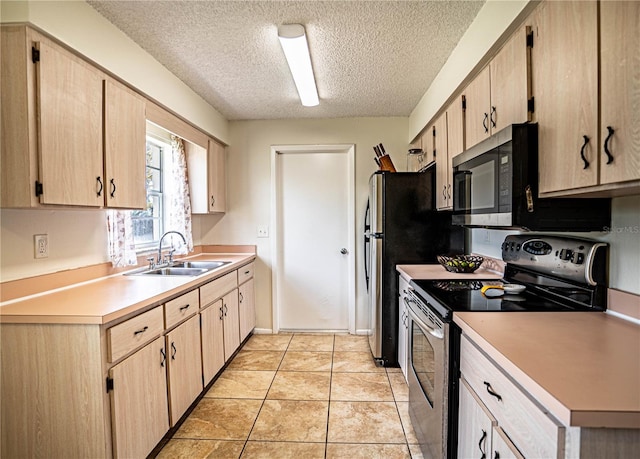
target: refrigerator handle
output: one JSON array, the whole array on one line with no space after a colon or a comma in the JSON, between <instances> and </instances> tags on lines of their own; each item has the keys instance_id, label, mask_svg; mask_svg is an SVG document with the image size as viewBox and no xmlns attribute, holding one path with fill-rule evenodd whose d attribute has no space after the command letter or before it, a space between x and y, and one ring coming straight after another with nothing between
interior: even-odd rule
<instances>
[{"instance_id":1,"label":"refrigerator handle","mask_svg":"<svg viewBox=\"0 0 640 459\"><path fill-rule=\"evenodd\" d=\"M368 270L369 260L369 248L370 238L368 232L370 228L369 220L370 206L368 200L367 203L364 220L364 248L363 252L364 256L364 261L365 277L367 292L369 289L369 274Z\"/></svg>"}]
</instances>

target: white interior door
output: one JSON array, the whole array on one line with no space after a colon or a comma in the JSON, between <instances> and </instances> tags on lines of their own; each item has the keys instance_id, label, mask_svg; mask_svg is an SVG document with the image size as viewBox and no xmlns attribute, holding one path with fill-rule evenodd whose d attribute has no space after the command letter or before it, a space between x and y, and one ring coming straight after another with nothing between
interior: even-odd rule
<instances>
[{"instance_id":1,"label":"white interior door","mask_svg":"<svg viewBox=\"0 0 640 459\"><path fill-rule=\"evenodd\" d=\"M274 330L353 331L355 322L354 261L353 247L355 238L353 208L353 146L327 147L322 148L317 146L302 147L275 150L276 250L277 258L274 291Z\"/></svg>"}]
</instances>

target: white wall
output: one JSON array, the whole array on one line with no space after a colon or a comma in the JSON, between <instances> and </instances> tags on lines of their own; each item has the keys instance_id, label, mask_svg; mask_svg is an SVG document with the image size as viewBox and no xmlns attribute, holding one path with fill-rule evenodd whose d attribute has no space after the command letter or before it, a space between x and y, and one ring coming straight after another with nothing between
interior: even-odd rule
<instances>
[{"instance_id":1,"label":"white wall","mask_svg":"<svg viewBox=\"0 0 640 459\"><path fill-rule=\"evenodd\" d=\"M355 164L356 247L356 329L366 328L367 321L364 279L360 237L363 231L363 215L366 204L369 177L377 168L373 159L373 145L383 143L398 169L405 170L408 145L406 138L408 118L347 118L340 119L269 121L246 121L230 122L230 145L227 157L227 173L229 178L227 183L228 211L224 217L196 217L203 243L242 244L256 244L258 253L256 285L257 327L270 329L272 316L271 291L271 238L257 238L257 225L270 225L271 215L271 169L270 146L275 145L300 144L356 144Z\"/></svg>"},{"instance_id":2,"label":"white wall","mask_svg":"<svg viewBox=\"0 0 640 459\"><path fill-rule=\"evenodd\" d=\"M609 287L640 295L640 199L636 196L629 197L618 198L612 199L612 222L610 231L606 233L598 232L576 233L563 233L563 235L572 235L606 242L610 245L609 258ZM512 231L475 229L471 232L471 248L473 252L501 259L501 251L500 247L506 235L515 233Z\"/></svg>"},{"instance_id":3,"label":"white wall","mask_svg":"<svg viewBox=\"0 0 640 459\"><path fill-rule=\"evenodd\" d=\"M209 134L223 142L228 143L228 121L217 111L139 46L97 12L84 1L33 1L29 0L11 1L3 0L0 4L0 22L5 23L30 23L38 27L117 76L151 98L166 106Z\"/></svg>"}]
</instances>

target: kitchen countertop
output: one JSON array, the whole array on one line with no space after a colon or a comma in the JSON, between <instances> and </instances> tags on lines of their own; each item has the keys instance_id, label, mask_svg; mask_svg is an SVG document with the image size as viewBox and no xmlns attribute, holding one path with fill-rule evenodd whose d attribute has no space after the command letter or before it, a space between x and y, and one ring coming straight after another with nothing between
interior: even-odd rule
<instances>
[{"instance_id":1,"label":"kitchen countertop","mask_svg":"<svg viewBox=\"0 0 640 459\"><path fill-rule=\"evenodd\" d=\"M472 273L454 273L447 271L441 264L417 264L415 265L397 265L396 269L408 282L412 279L454 280L458 280L473 279L478 280L501 279L502 273L484 268L482 266Z\"/></svg>"},{"instance_id":2,"label":"kitchen countertop","mask_svg":"<svg viewBox=\"0 0 640 459\"><path fill-rule=\"evenodd\" d=\"M7 302L0 304L0 323L40 323L63 324L106 324L143 311L164 302L172 297L197 287L252 261L256 258L256 253L216 253L214 254L203 254L182 259L193 261L230 261L230 263L196 277L180 276L140 276L119 274L55 290L45 293Z\"/></svg>"},{"instance_id":3,"label":"kitchen countertop","mask_svg":"<svg viewBox=\"0 0 640 459\"><path fill-rule=\"evenodd\" d=\"M601 312L454 312L454 322L515 380L563 423L568 426L624 428L640 428L640 325Z\"/></svg>"}]
</instances>

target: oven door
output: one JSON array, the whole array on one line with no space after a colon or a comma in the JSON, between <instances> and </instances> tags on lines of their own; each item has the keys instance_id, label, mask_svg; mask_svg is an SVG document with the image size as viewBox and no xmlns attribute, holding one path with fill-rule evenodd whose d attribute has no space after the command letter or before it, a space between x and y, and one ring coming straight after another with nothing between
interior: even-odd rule
<instances>
[{"instance_id":1,"label":"oven door","mask_svg":"<svg viewBox=\"0 0 640 459\"><path fill-rule=\"evenodd\" d=\"M409 393L409 408L411 421L422 451L424 458L442 459L447 457L447 437L448 393L448 362L449 324L445 323L436 324L421 311L412 310L412 305L410 300L409 305L410 326L409 324L410 341L408 373Z\"/></svg>"}]
</instances>

